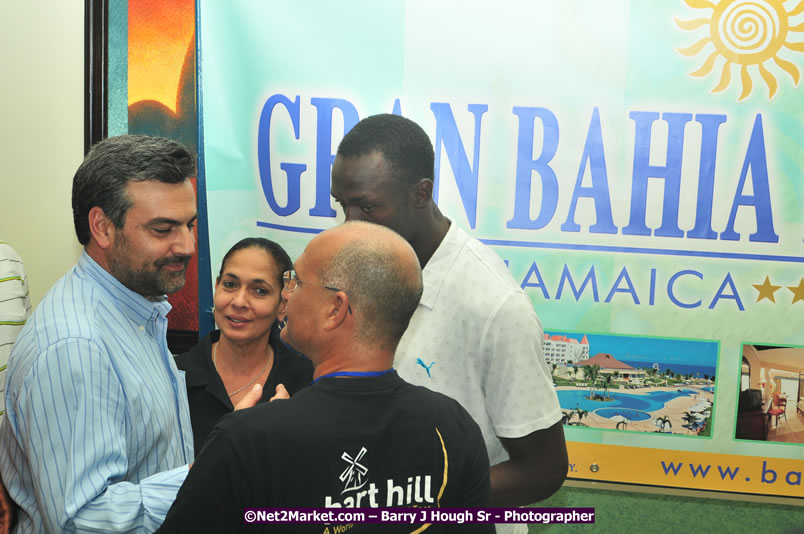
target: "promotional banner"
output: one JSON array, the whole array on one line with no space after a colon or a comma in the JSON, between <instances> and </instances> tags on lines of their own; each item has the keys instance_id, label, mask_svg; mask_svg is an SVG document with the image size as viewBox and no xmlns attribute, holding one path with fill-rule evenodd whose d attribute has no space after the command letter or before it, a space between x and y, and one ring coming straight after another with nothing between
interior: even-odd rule
<instances>
[{"instance_id":1,"label":"promotional banner","mask_svg":"<svg viewBox=\"0 0 804 534\"><path fill-rule=\"evenodd\" d=\"M135 0L126 4L119 2L109 5L114 21L115 11L126 7L127 89L128 110L126 133L163 136L181 142L192 151L196 151L197 125L195 98L196 89L195 54L195 0L175 0L169 3L150 0ZM198 290L198 256L194 256L188 264L186 282L182 289L168 296L172 309L168 316L168 345L182 352L194 344L199 327ZM177 331L186 332L188 340L176 341Z\"/></svg>"},{"instance_id":2,"label":"promotional banner","mask_svg":"<svg viewBox=\"0 0 804 534\"><path fill-rule=\"evenodd\" d=\"M545 353L561 402L573 478L804 498L804 215L804 137L801 78L804 61L804 2L768 0L490 2L216 2L198 2L200 148L208 215L211 277L215 278L223 253L243 236L261 235L281 243L295 259L313 235L344 220L329 192L331 166L340 138L363 117L379 113L397 113L418 122L434 141L436 161L434 195L442 211L455 223L494 249L506 262L513 277L529 295L545 329Z\"/></svg>"}]
</instances>

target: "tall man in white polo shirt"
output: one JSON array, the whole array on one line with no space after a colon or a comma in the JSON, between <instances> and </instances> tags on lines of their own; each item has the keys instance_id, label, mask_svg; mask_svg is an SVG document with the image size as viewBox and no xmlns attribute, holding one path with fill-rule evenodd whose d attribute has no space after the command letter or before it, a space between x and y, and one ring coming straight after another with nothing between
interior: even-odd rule
<instances>
[{"instance_id":1,"label":"tall man in white polo shirt","mask_svg":"<svg viewBox=\"0 0 804 534\"><path fill-rule=\"evenodd\" d=\"M363 220L387 226L403 236L412 246L423 268L424 288L422 299L397 349L394 366L405 380L450 395L461 403L481 427L490 458L492 503L498 506L527 505L549 497L562 485L567 473L568 461L558 400L543 354L543 330L529 299L513 279L500 257L442 215L432 196L434 159L433 147L426 133L412 121L395 115L376 115L360 121L342 140L332 168L331 194L344 210L346 220ZM510 531L524 532L526 527L519 525ZM498 525L498 532L508 531L508 526Z\"/></svg>"}]
</instances>

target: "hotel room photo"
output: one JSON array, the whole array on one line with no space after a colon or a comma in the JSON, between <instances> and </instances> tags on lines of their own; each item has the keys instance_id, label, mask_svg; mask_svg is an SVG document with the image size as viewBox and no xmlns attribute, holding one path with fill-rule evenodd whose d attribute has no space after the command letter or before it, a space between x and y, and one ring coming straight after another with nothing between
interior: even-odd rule
<instances>
[{"instance_id":1,"label":"hotel room photo","mask_svg":"<svg viewBox=\"0 0 804 534\"><path fill-rule=\"evenodd\" d=\"M735 431L735 438L742 439L804 444L804 348L744 344L743 349L739 400Z\"/></svg>"}]
</instances>

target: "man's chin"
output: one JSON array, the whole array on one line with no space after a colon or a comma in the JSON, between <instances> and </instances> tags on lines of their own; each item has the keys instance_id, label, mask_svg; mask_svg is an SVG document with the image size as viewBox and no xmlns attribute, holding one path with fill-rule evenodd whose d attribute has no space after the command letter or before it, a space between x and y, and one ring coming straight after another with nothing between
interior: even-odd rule
<instances>
[{"instance_id":1,"label":"man's chin","mask_svg":"<svg viewBox=\"0 0 804 534\"><path fill-rule=\"evenodd\" d=\"M162 294L171 294L180 291L184 286L186 279L186 274L185 270L180 272L172 273L168 276L162 276L160 282L160 289L162 290Z\"/></svg>"},{"instance_id":2,"label":"man's chin","mask_svg":"<svg viewBox=\"0 0 804 534\"><path fill-rule=\"evenodd\" d=\"M309 357L308 357L294 346L291 338L290 333L286 325L280 332L280 340L287 348L305 358L309 360Z\"/></svg>"}]
</instances>

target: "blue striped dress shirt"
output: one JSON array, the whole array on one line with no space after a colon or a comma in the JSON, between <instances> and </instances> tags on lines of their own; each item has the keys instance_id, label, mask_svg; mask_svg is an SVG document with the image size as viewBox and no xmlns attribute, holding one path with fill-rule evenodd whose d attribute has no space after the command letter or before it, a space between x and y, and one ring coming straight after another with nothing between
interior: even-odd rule
<instances>
[{"instance_id":1,"label":"blue striped dress shirt","mask_svg":"<svg viewBox=\"0 0 804 534\"><path fill-rule=\"evenodd\" d=\"M152 532L160 525L188 471L187 464L193 461L193 440L183 372L177 369L166 345L166 315L171 307L165 298L149 300L123 286L84 252L77 265L52 287L23 328L10 356L5 396L6 416L0 430L0 472L12 498L21 507L16 532Z\"/></svg>"}]
</instances>

